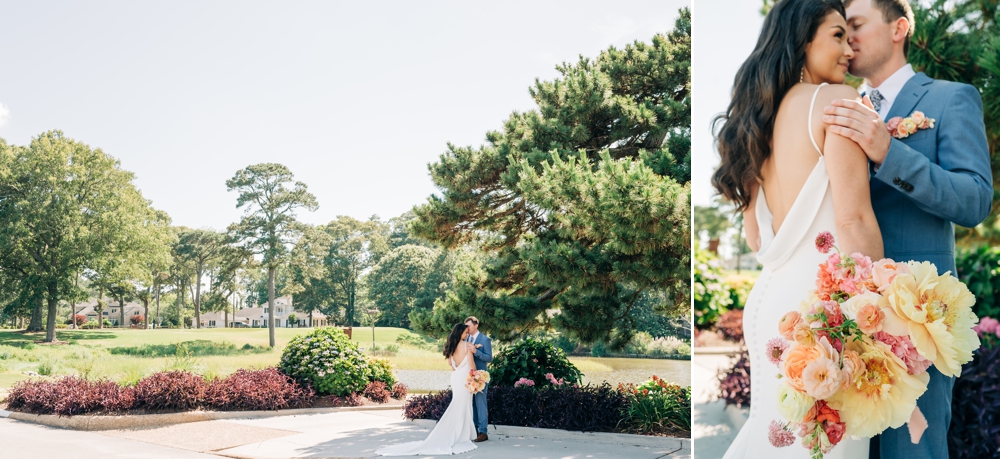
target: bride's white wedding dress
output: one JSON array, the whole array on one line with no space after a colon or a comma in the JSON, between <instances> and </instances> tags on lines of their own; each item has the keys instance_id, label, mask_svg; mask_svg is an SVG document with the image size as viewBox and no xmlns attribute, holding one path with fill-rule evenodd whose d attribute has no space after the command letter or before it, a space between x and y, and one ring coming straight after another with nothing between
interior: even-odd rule
<instances>
[{"instance_id":1,"label":"bride's white wedding dress","mask_svg":"<svg viewBox=\"0 0 1000 459\"><path fill-rule=\"evenodd\" d=\"M471 353L467 353L467 358L463 359L461 364L456 366L454 359L450 357L451 365L454 369L450 376L450 383L453 395L450 404L432 431L425 440L382 447L376 450L375 454L382 456L441 455L461 454L478 448L472 441L477 437L473 421L473 395L464 387L470 370Z\"/></svg>"},{"instance_id":2,"label":"bride's white wedding dress","mask_svg":"<svg viewBox=\"0 0 1000 459\"><path fill-rule=\"evenodd\" d=\"M744 313L744 335L750 356L751 370L751 402L749 418L725 454L724 459L807 459L811 454L800 442L779 449L771 445L768 436L768 427L772 420L787 421L777 412L778 368L765 356L765 347L768 340L779 336L778 325L780 319L785 313L796 309L814 287L819 266L827 257L815 248L814 239L821 231L828 231L836 236L833 204L825 161L812 133L811 116L820 85L814 94L810 106L807 127L814 147L821 156L792 205L777 234L773 232L773 218L764 195L763 187L759 188L755 209L762 244L757 257L763 268L748 298ZM824 458L831 459L847 459L868 458L869 439L853 440L847 436Z\"/></svg>"}]
</instances>

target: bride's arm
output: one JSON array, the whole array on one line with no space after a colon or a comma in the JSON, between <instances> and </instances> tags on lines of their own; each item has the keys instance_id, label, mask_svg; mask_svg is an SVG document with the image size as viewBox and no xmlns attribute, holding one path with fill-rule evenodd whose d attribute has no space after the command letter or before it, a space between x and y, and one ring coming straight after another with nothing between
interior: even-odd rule
<instances>
[{"instance_id":1,"label":"bride's arm","mask_svg":"<svg viewBox=\"0 0 1000 459\"><path fill-rule=\"evenodd\" d=\"M876 260L881 259L884 254L882 236L871 203L868 162L867 156L857 143L847 138L830 132L830 126L822 122L822 105L818 99L812 119L813 127L820 125L824 129L825 139L823 143L823 150L831 186L839 249L848 254L859 252ZM837 85L821 90L820 99L858 99L857 91L848 86Z\"/></svg>"},{"instance_id":2,"label":"bride's arm","mask_svg":"<svg viewBox=\"0 0 1000 459\"><path fill-rule=\"evenodd\" d=\"M743 212L743 224L747 245L755 252L759 252L761 244L759 226L756 216L755 210L756 206L759 183L755 182L750 186L750 201L747 208Z\"/></svg>"}]
</instances>

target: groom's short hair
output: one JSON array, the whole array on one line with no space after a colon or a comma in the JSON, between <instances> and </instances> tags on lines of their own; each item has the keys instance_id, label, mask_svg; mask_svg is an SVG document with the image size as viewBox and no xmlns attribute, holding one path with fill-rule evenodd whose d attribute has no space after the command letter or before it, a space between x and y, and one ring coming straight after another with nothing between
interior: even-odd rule
<instances>
[{"instance_id":1,"label":"groom's short hair","mask_svg":"<svg viewBox=\"0 0 1000 459\"><path fill-rule=\"evenodd\" d=\"M915 30L915 21L913 12L908 0L871 0L872 6L880 10L886 23L890 23L902 17L906 18L909 27L903 49L904 57L908 57L909 44ZM844 0L844 5L846 9L854 0Z\"/></svg>"},{"instance_id":2,"label":"groom's short hair","mask_svg":"<svg viewBox=\"0 0 1000 459\"><path fill-rule=\"evenodd\" d=\"M477 325L479 325L479 322L477 318L473 316L469 316L469 317L465 319L464 323L472 322Z\"/></svg>"}]
</instances>

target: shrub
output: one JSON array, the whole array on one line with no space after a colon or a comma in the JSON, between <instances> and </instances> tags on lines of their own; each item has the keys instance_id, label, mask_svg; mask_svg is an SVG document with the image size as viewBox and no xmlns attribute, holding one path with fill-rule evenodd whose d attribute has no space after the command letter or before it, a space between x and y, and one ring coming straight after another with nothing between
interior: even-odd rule
<instances>
[{"instance_id":1,"label":"shrub","mask_svg":"<svg viewBox=\"0 0 1000 459\"><path fill-rule=\"evenodd\" d=\"M371 359L369 363L372 369L372 374L371 381L380 381L387 387L391 387L396 384L397 380L393 372L392 364L387 359Z\"/></svg>"},{"instance_id":2,"label":"shrub","mask_svg":"<svg viewBox=\"0 0 1000 459\"><path fill-rule=\"evenodd\" d=\"M550 373L557 379L563 379L569 383L577 383L582 379L582 374L566 357L562 350L549 343L532 339L527 339L512 346L501 349L494 357L488 366L491 377L491 385L513 387L514 383L523 378L533 380L537 386L548 385L549 381L545 375Z\"/></svg>"},{"instance_id":3,"label":"shrub","mask_svg":"<svg viewBox=\"0 0 1000 459\"><path fill-rule=\"evenodd\" d=\"M342 396L363 390L371 379L372 369L366 357L358 350L358 346L354 343L338 328L325 327L317 329L306 335L300 335L292 339L282 353L279 369L300 383L311 387L320 395L330 394Z\"/></svg>"},{"instance_id":4,"label":"shrub","mask_svg":"<svg viewBox=\"0 0 1000 459\"><path fill-rule=\"evenodd\" d=\"M577 386L517 387L495 386L488 389L489 417L491 423L505 425L559 429L577 431L615 431L622 420L622 413L627 403L625 395L605 383L599 386Z\"/></svg>"},{"instance_id":5,"label":"shrub","mask_svg":"<svg viewBox=\"0 0 1000 459\"><path fill-rule=\"evenodd\" d=\"M135 400L132 388L124 388L109 380L88 381L74 376L67 376L54 381L34 380L21 381L15 384L8 397L8 408L12 410L38 414L54 414L65 416L97 412L122 412L133 408Z\"/></svg>"},{"instance_id":6,"label":"shrub","mask_svg":"<svg viewBox=\"0 0 1000 459\"><path fill-rule=\"evenodd\" d=\"M385 351L393 355L397 354L399 352L400 348L401 347L397 344L391 343L387 345L386 344Z\"/></svg>"},{"instance_id":7,"label":"shrub","mask_svg":"<svg viewBox=\"0 0 1000 459\"><path fill-rule=\"evenodd\" d=\"M390 391L384 382L376 380L367 385L363 393L365 397L374 402L379 404L386 403L390 397Z\"/></svg>"},{"instance_id":8,"label":"shrub","mask_svg":"<svg viewBox=\"0 0 1000 459\"><path fill-rule=\"evenodd\" d=\"M452 391L450 389L439 392L411 397L404 405L404 417L411 420L420 419L440 420L451 401L453 395Z\"/></svg>"},{"instance_id":9,"label":"shrub","mask_svg":"<svg viewBox=\"0 0 1000 459\"><path fill-rule=\"evenodd\" d=\"M306 407L311 405L314 395L313 391L307 387L303 387L291 378L274 368L257 370L240 369L225 378L213 380L207 388L205 396L205 405L217 410L273 410Z\"/></svg>"},{"instance_id":10,"label":"shrub","mask_svg":"<svg viewBox=\"0 0 1000 459\"><path fill-rule=\"evenodd\" d=\"M624 414L623 423L629 428L644 434L662 432L676 429L690 432L691 424L691 387L683 388L676 384L668 383L654 375L652 379L639 386L629 385L620 385L619 389L627 396L628 404Z\"/></svg>"},{"instance_id":11,"label":"shrub","mask_svg":"<svg viewBox=\"0 0 1000 459\"><path fill-rule=\"evenodd\" d=\"M102 324L104 328L112 327L113 325L111 321L107 319L103 319Z\"/></svg>"},{"instance_id":12,"label":"shrub","mask_svg":"<svg viewBox=\"0 0 1000 459\"><path fill-rule=\"evenodd\" d=\"M407 386L402 383L398 382L392 386L391 395L392 398L398 400L402 400L406 398L408 391Z\"/></svg>"},{"instance_id":13,"label":"shrub","mask_svg":"<svg viewBox=\"0 0 1000 459\"><path fill-rule=\"evenodd\" d=\"M964 365L961 376L955 380L952 402L952 416L950 428L948 432L949 456L956 459L989 458L1000 458L1000 389L1000 347L984 348L979 349L975 354L972 362Z\"/></svg>"},{"instance_id":14,"label":"shrub","mask_svg":"<svg viewBox=\"0 0 1000 459\"><path fill-rule=\"evenodd\" d=\"M721 314L715 324L715 327L725 339L732 341L739 342L743 341L743 309L736 309Z\"/></svg>"},{"instance_id":15,"label":"shrub","mask_svg":"<svg viewBox=\"0 0 1000 459\"><path fill-rule=\"evenodd\" d=\"M728 404L732 404L738 407L746 406L750 406L750 365L748 352L744 349L741 355L736 358L730 369L719 371L720 388L720 392L719 396Z\"/></svg>"},{"instance_id":16,"label":"shrub","mask_svg":"<svg viewBox=\"0 0 1000 459\"><path fill-rule=\"evenodd\" d=\"M957 277L967 285L976 300L973 310L978 317L1000 317L1000 247L981 246L973 249L958 248L956 253Z\"/></svg>"},{"instance_id":17,"label":"shrub","mask_svg":"<svg viewBox=\"0 0 1000 459\"><path fill-rule=\"evenodd\" d=\"M75 315L75 321L77 326L81 326L86 323L88 322L86 316L84 315Z\"/></svg>"},{"instance_id":18,"label":"shrub","mask_svg":"<svg viewBox=\"0 0 1000 459\"><path fill-rule=\"evenodd\" d=\"M82 330L83 329L94 329L98 328L98 324L95 320L91 320L81 325Z\"/></svg>"},{"instance_id":19,"label":"shrub","mask_svg":"<svg viewBox=\"0 0 1000 459\"><path fill-rule=\"evenodd\" d=\"M710 252L696 248L693 266L693 297L695 324L700 328L708 328L716 321L721 314L729 310L733 301L728 287L723 281L723 271L716 256Z\"/></svg>"},{"instance_id":20,"label":"shrub","mask_svg":"<svg viewBox=\"0 0 1000 459\"><path fill-rule=\"evenodd\" d=\"M691 347L689 343L674 336L654 339L647 347L647 354L653 356L670 356L674 355L691 357Z\"/></svg>"},{"instance_id":21,"label":"shrub","mask_svg":"<svg viewBox=\"0 0 1000 459\"><path fill-rule=\"evenodd\" d=\"M51 376L53 373L53 365L49 362L42 362L38 368L38 374L44 376Z\"/></svg>"},{"instance_id":22,"label":"shrub","mask_svg":"<svg viewBox=\"0 0 1000 459\"><path fill-rule=\"evenodd\" d=\"M139 381L134 388L135 394L136 407L152 411L160 410L183 411L191 410L200 407L204 402L208 385L201 376L185 371L168 371L155 373Z\"/></svg>"},{"instance_id":23,"label":"shrub","mask_svg":"<svg viewBox=\"0 0 1000 459\"><path fill-rule=\"evenodd\" d=\"M143 323L145 319L146 318L142 315L134 315L130 317L130 323L133 325L139 325Z\"/></svg>"}]
</instances>

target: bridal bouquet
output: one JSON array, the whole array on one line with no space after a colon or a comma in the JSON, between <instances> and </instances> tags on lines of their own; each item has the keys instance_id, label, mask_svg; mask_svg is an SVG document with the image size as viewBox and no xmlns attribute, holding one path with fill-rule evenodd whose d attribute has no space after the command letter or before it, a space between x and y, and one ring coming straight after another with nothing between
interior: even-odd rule
<instances>
[{"instance_id":1,"label":"bridal bouquet","mask_svg":"<svg viewBox=\"0 0 1000 459\"><path fill-rule=\"evenodd\" d=\"M484 390L486 386L490 381L490 374L484 370L471 370L467 379L466 387L473 395Z\"/></svg>"},{"instance_id":2,"label":"bridal bouquet","mask_svg":"<svg viewBox=\"0 0 1000 459\"><path fill-rule=\"evenodd\" d=\"M828 231L817 236L815 247L823 253L831 253L818 272L815 289L799 308L784 315L778 325L780 336L767 342L766 356L779 368L778 412L789 422L771 421L768 440L776 447L790 446L799 437L814 459L821 458L846 436L869 437L910 422L911 439L916 442L926 425L926 420L916 408L916 399L926 391L929 377L926 371L932 364L945 376L960 376L962 364L972 360L972 352L981 345L974 327L978 320L971 308L976 300L967 287L949 273L939 275L935 266L927 262L897 262L885 258L876 262L858 252L847 256L835 249L833 237Z\"/></svg>"}]
</instances>

